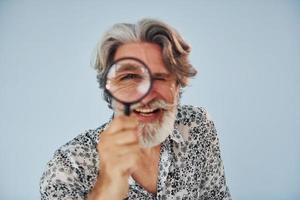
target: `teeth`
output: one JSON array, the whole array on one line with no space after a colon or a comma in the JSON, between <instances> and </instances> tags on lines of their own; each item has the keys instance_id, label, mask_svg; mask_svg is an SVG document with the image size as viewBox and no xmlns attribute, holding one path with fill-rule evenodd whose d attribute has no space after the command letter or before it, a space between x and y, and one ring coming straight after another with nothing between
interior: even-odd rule
<instances>
[{"instance_id":1,"label":"teeth","mask_svg":"<svg viewBox=\"0 0 300 200\"><path fill-rule=\"evenodd\" d=\"M149 109L151 108L138 108L134 110L138 111L136 112L146 113L150 113L154 111L155 110L157 110L155 108Z\"/></svg>"}]
</instances>

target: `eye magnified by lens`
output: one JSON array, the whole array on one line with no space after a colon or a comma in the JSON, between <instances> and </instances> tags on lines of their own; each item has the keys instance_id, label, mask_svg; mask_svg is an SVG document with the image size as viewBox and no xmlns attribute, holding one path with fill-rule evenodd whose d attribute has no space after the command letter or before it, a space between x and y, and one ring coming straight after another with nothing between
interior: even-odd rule
<instances>
[{"instance_id":1,"label":"eye magnified by lens","mask_svg":"<svg viewBox=\"0 0 300 200\"><path fill-rule=\"evenodd\" d=\"M130 115L130 106L135 103L139 102L141 100L148 94L151 89L152 85L152 80L150 71L146 64L142 61L136 58L126 57L127 58L122 58L115 61L110 67L106 77L105 89L113 98L120 102L124 104L125 108L124 111L126 115Z\"/></svg>"}]
</instances>

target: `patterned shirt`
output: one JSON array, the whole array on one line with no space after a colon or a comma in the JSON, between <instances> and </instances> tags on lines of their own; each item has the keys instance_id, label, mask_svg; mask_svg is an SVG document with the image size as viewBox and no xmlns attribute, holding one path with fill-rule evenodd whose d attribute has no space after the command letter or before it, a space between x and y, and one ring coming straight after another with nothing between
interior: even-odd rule
<instances>
[{"instance_id":1,"label":"patterned shirt","mask_svg":"<svg viewBox=\"0 0 300 200\"><path fill-rule=\"evenodd\" d=\"M205 200L212 199L231 199L229 190L226 184L223 164L220 155L220 151L219 144L214 123L210 120L206 111L202 108L184 105L185 106L178 106L178 111L174 126L174 130L161 145L157 189L157 193L153 194L147 191L130 177L129 182L129 191L127 195L127 199L177 199L201 199ZM94 130L90 130L78 136L60 148L56 151L52 160L48 163L45 171L42 176L40 184L41 200L57 199L64 200L81 200L86 199L88 194L95 184L99 171L99 155L96 148L98 142L101 138L101 133L105 128L106 124Z\"/></svg>"}]
</instances>

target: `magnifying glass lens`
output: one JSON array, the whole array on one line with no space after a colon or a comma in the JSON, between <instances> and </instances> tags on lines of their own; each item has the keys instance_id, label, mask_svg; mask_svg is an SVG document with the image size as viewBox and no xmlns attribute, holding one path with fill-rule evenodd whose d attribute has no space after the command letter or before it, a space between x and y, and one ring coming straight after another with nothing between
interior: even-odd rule
<instances>
[{"instance_id":1,"label":"magnifying glass lens","mask_svg":"<svg viewBox=\"0 0 300 200\"><path fill-rule=\"evenodd\" d=\"M132 103L138 101L146 95L150 89L151 85L151 76L149 71L147 67L141 62L137 60L127 58L129 59L123 59L118 61L112 65L107 75L106 85L106 89L110 92L112 96L121 102L126 103Z\"/></svg>"}]
</instances>

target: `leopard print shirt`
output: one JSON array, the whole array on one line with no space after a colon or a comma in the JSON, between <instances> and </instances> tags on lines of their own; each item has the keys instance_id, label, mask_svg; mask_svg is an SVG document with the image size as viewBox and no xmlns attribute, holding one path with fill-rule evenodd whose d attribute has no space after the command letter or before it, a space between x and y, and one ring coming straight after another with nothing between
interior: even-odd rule
<instances>
[{"instance_id":1,"label":"leopard print shirt","mask_svg":"<svg viewBox=\"0 0 300 200\"><path fill-rule=\"evenodd\" d=\"M157 184L157 192L155 195L147 191L130 177L129 182L129 191L127 195L127 199L171 199L180 199L227 200L231 198L225 179L224 169L220 154L219 143L213 121L210 120L206 111L202 108L184 105L185 106L178 106L178 110L173 133L161 144L158 181ZM48 163L40 181L40 191L42 200L51 200L55 199L62 200L81 200L86 199L88 194L95 184L99 171L99 155L97 151L96 146L101 137L101 133L105 127L104 125L94 130L90 130L78 136L60 148L55 152L54 156Z\"/></svg>"}]
</instances>

